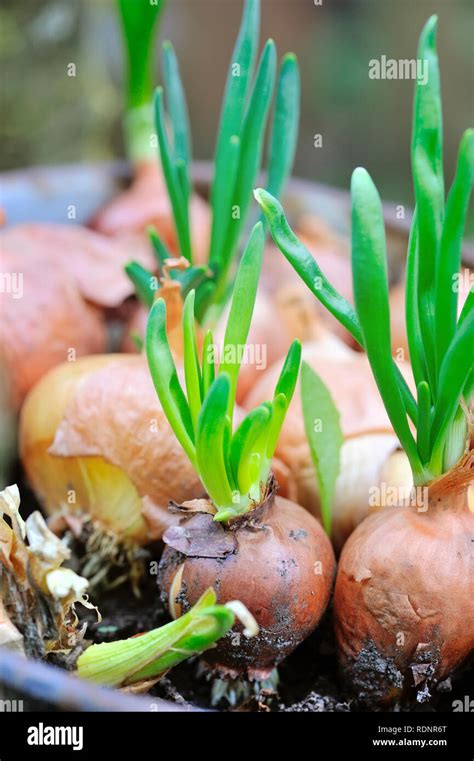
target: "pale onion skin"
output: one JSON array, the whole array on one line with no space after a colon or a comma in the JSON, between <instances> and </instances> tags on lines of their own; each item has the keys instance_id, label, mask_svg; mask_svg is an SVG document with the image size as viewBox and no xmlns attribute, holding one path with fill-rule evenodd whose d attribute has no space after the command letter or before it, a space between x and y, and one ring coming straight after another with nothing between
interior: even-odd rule
<instances>
[{"instance_id":1,"label":"pale onion skin","mask_svg":"<svg viewBox=\"0 0 474 761\"><path fill-rule=\"evenodd\" d=\"M314 630L326 608L330 597L335 570L335 558L330 542L319 523L299 505L277 496L274 505L270 506L260 525L257 518L256 527L245 526L235 529L238 549L223 559L196 557L188 557L166 546L161 563L161 587L168 597L174 580L171 608L177 603L185 609L194 604L207 587L214 586L219 604L238 599L244 604L257 621L260 631L257 637L232 639L235 631L230 633L205 654L205 661L211 671L222 676L263 679Z\"/></svg>"},{"instance_id":2,"label":"pale onion skin","mask_svg":"<svg viewBox=\"0 0 474 761\"><path fill-rule=\"evenodd\" d=\"M203 490L199 480L171 430L158 401L144 356L104 355L61 365L45 376L29 395L22 410L20 425L20 455L30 483L50 516L60 510L88 516L99 529L112 532L121 540L140 545L161 537L165 528L175 520L167 508L171 497L183 501L200 496ZM71 489L75 494L75 503L70 503Z\"/></svg>"},{"instance_id":3,"label":"pale onion skin","mask_svg":"<svg viewBox=\"0 0 474 761\"><path fill-rule=\"evenodd\" d=\"M92 228L108 236L126 235L132 233L146 233L147 227L154 226L162 239L172 253L179 256L179 248L169 199L158 161L144 162L135 166L135 176L131 186L97 213L90 224ZM190 205L190 219L192 248L196 263L205 263L209 247L210 227L210 212L208 204L196 194L192 194Z\"/></svg>"},{"instance_id":4,"label":"pale onion skin","mask_svg":"<svg viewBox=\"0 0 474 761\"><path fill-rule=\"evenodd\" d=\"M6 249L2 251L2 271L20 272L23 276L23 296L17 299L10 294L2 294L0 329L0 364L5 380L12 409L19 410L26 394L47 371L72 356L79 357L84 355L102 352L106 349L107 337L105 321L99 310L82 298L73 279L48 259L25 256L20 260Z\"/></svg>"},{"instance_id":5,"label":"pale onion skin","mask_svg":"<svg viewBox=\"0 0 474 761\"><path fill-rule=\"evenodd\" d=\"M342 454L342 469L336 485L336 495L333 507L332 535L335 548L339 550L351 532L369 512L369 490L382 481L383 468L399 444L393 432L365 355L351 350L334 337L323 334L320 339L303 345L303 358L322 378L328 387L340 412L342 429L345 437ZM298 384L281 433L275 455L288 469L285 478L286 487L281 493L302 505L316 516L321 515L317 480L305 432L301 405L300 388ZM243 407L250 409L271 398L282 364L280 359L263 376L246 397ZM401 473L389 468L385 476L388 485L410 486L412 482L410 470L404 467ZM403 367L403 372L408 374L408 367Z\"/></svg>"},{"instance_id":6,"label":"pale onion skin","mask_svg":"<svg viewBox=\"0 0 474 761\"><path fill-rule=\"evenodd\" d=\"M469 507L467 493L469 482L465 477L463 487L456 486L456 474L453 470L446 478L435 481L429 487L428 511L422 512L412 507L387 507L363 521L347 541L340 558L334 597L334 613L340 661L346 678L359 698L368 703L385 704L413 689L415 672L420 679L418 689L424 686L423 676L428 676L428 687L449 676L474 650L474 512ZM466 472L472 486L474 480L474 459L471 455L470 472ZM423 669L424 663L432 668L432 674Z\"/></svg>"}]
</instances>

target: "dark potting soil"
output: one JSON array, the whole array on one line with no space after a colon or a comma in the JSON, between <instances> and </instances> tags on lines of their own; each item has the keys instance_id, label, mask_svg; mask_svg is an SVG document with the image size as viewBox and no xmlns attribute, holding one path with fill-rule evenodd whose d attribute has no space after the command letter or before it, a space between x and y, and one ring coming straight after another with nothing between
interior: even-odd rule
<instances>
[{"instance_id":1,"label":"dark potting soil","mask_svg":"<svg viewBox=\"0 0 474 761\"><path fill-rule=\"evenodd\" d=\"M204 670L198 658L190 659L172 670L152 688L149 694L179 703L221 710L248 710L305 712L354 711L367 710L347 693L337 665L331 607L329 608L315 632L292 653L279 667L277 693L264 684L254 686L244 698L239 691L242 685L234 685L227 689L227 696L240 693L239 705L232 706L226 696L212 704L213 679ZM140 585L140 598L134 595L128 582L112 589L91 594L91 600L98 605L103 620L98 624L92 612L79 613L82 621L88 620L86 639L95 643L115 641L155 628L167 622L170 618L160 598L155 575L145 574ZM454 700L463 700L465 695L471 694L474 680L474 663L430 691L423 702L418 702L415 697L395 710L424 712L441 711L452 712ZM10 483L18 483L22 497L21 512L24 519L39 506L20 469L17 464L13 470ZM151 548L150 559L158 560L161 548L159 542Z\"/></svg>"}]
</instances>

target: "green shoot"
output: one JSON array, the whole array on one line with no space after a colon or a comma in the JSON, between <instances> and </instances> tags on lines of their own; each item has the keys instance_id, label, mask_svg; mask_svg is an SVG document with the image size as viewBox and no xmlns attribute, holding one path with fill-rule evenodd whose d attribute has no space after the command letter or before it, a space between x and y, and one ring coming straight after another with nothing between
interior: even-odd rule
<instances>
[{"instance_id":1,"label":"green shoot","mask_svg":"<svg viewBox=\"0 0 474 761\"><path fill-rule=\"evenodd\" d=\"M281 193L290 174L295 152L299 111L300 84L296 57L290 53L285 56L277 79L277 56L274 41L268 40L257 64L260 23L260 0L245 0L241 26L230 62L222 105L214 158L214 169L210 195L212 218L206 275L194 286L196 290L195 310L198 322L209 324L219 317L229 296L252 202L252 191L261 168L264 142L273 101L275 101L267 162L267 183L274 195ZM185 96L177 59L170 42L165 42L163 54L163 88L158 88L155 97L156 127L164 176L170 201L180 254L194 267L195 261L190 231L191 161L191 136ZM163 260L163 246L155 237L154 246Z\"/></svg>"},{"instance_id":2,"label":"green shoot","mask_svg":"<svg viewBox=\"0 0 474 761\"><path fill-rule=\"evenodd\" d=\"M166 337L166 308L163 299L156 300L149 314L146 339L146 351L151 375L164 412L177 438L199 475L210 498L217 508L216 521L227 521L244 514L262 501L271 469L271 463L283 423L295 389L301 358L301 345L296 341L290 348L271 402L267 402L250 411L234 432L232 423L239 369L248 348L246 342L250 328L263 256L264 242L263 226L259 221L253 229L238 268L218 373L215 369L216 349L210 330L206 335L200 360L195 329L195 292L191 291L186 298L183 312L184 376L186 392L182 388Z\"/></svg>"},{"instance_id":3,"label":"green shoot","mask_svg":"<svg viewBox=\"0 0 474 761\"><path fill-rule=\"evenodd\" d=\"M77 673L80 678L110 687L124 687L148 680L159 680L171 669L186 659L200 654L212 647L231 630L235 623L236 615L241 609L241 604L216 605L216 596L213 589L209 588L189 611L176 620L144 634L115 642L92 645L79 656L77 663ZM255 624L248 632L248 636L256 634ZM244 623L251 623L247 620L250 615L245 608Z\"/></svg>"},{"instance_id":4,"label":"green shoot","mask_svg":"<svg viewBox=\"0 0 474 761\"><path fill-rule=\"evenodd\" d=\"M319 486L322 523L329 536L331 532L331 506L335 491L336 483L340 468L340 455L343 442L343 434L341 429L339 412L327 388L319 377L307 363L303 362L301 373L301 388L303 415L306 434L315 468Z\"/></svg>"},{"instance_id":5,"label":"green shoot","mask_svg":"<svg viewBox=\"0 0 474 761\"><path fill-rule=\"evenodd\" d=\"M154 153L151 137L154 131L153 114L151 106L153 87L153 41L162 11L165 5L165 0L152 3L148 0L117 0L118 7L127 54L126 73L127 82L126 111L124 126L127 155L132 162L152 159Z\"/></svg>"},{"instance_id":6,"label":"green shoot","mask_svg":"<svg viewBox=\"0 0 474 761\"><path fill-rule=\"evenodd\" d=\"M409 459L417 485L426 484L456 464L468 445L468 406L474 390L474 300L472 287L459 318L457 280L459 276L463 232L474 178L474 129L467 130L461 140L455 176L445 204L442 153L442 123L438 63L435 43L436 17L431 17L420 36L418 58L428 61L428 82L416 84L412 145L412 165L416 203L408 247L406 278L406 323L410 357L417 393L415 401L391 355L390 327L385 236L381 202L374 184L366 171L359 168L354 171L352 179L352 263L355 309L330 284L307 249L299 242L289 226L280 203L263 189L255 191L275 242L312 292L352 335L365 350L392 425ZM417 436L412 434L408 418L413 422Z\"/></svg>"}]
</instances>

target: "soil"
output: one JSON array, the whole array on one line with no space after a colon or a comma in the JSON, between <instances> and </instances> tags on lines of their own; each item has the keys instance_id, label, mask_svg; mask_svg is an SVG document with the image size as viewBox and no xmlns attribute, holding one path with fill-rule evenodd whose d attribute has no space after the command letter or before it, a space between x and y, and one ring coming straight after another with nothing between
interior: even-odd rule
<instances>
[{"instance_id":1,"label":"soil","mask_svg":"<svg viewBox=\"0 0 474 761\"><path fill-rule=\"evenodd\" d=\"M224 710L250 710L299 712L352 711L368 710L346 693L337 665L331 608L329 608L315 632L279 666L277 691L265 684L255 685L242 696L242 685L234 684L227 689L227 696L213 703L212 696L220 686L205 672L197 657L178 666L152 688L151 694L178 703ZM99 624L88 611L80 620L89 620L86 639L98 643L122 639L164 624L170 619L159 594L155 576L147 575L142 580L139 598L133 595L129 582L103 593L94 593L91 597L100 610L103 619ZM441 711L452 711L453 700L462 700L471 692L474 679L474 663L436 687L423 702L417 702L415 697L404 704L396 706L393 710L426 712ZM13 470L10 483L18 483L22 497L22 515L26 518L38 505L24 478L20 466L16 465ZM150 559L158 559L162 548L159 542L150 548ZM238 705L231 706L228 697L239 696Z\"/></svg>"}]
</instances>

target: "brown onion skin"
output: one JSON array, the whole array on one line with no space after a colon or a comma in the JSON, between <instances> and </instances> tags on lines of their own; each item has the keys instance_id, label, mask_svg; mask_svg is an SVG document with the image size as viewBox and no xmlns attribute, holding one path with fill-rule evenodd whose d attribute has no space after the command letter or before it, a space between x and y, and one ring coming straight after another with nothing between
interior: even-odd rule
<instances>
[{"instance_id":1,"label":"brown onion skin","mask_svg":"<svg viewBox=\"0 0 474 761\"><path fill-rule=\"evenodd\" d=\"M232 600L240 600L254 616L260 628L259 634L252 638L240 637L237 645L232 636L243 628L238 626L205 655L205 661L214 673L234 677L264 678L313 631L325 610L329 600L335 571L335 559L331 545L320 524L303 508L281 497L277 497L257 528L244 525L236 530L237 550L223 559L196 557L187 557L167 546L162 557L160 584L167 596L177 570L184 564L178 601L186 609L194 604L209 585L215 588L218 602L223 604ZM316 569L318 560L321 564L319 574Z\"/></svg>"},{"instance_id":2,"label":"brown onion skin","mask_svg":"<svg viewBox=\"0 0 474 761\"><path fill-rule=\"evenodd\" d=\"M18 268L33 267L34 283L35 287L47 285L48 269L44 270L45 264L63 273L63 277L72 279L83 299L103 309L114 310L120 307L124 301L135 293L134 287L124 270L125 265L132 259L150 269L156 265L149 243L136 234L124 234L112 239L80 225L65 224L24 223L6 229L1 233L2 257L4 250L14 257Z\"/></svg>"},{"instance_id":3,"label":"brown onion skin","mask_svg":"<svg viewBox=\"0 0 474 761\"><path fill-rule=\"evenodd\" d=\"M474 513L469 510L466 490L453 494L440 487L441 480L430 485L427 511L421 512L415 507L387 507L363 521L347 541L340 559L334 595L334 615L340 661L346 677L359 698L369 703L385 704L404 694L410 694L417 681L413 676L427 673L430 683L435 683L445 678L474 651ZM429 664L432 674L423 670L423 664Z\"/></svg>"}]
</instances>

